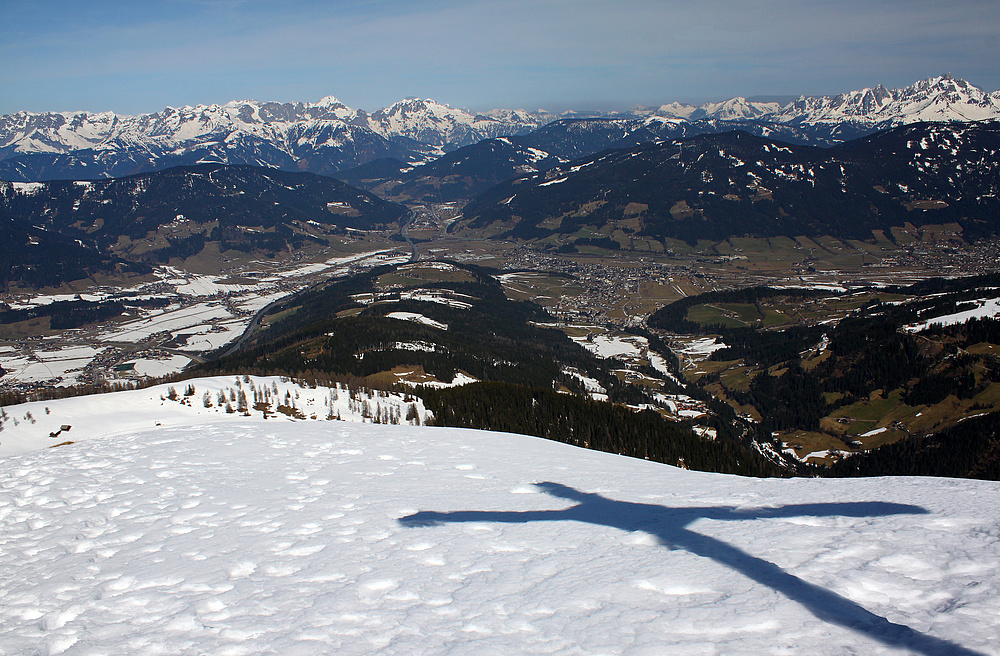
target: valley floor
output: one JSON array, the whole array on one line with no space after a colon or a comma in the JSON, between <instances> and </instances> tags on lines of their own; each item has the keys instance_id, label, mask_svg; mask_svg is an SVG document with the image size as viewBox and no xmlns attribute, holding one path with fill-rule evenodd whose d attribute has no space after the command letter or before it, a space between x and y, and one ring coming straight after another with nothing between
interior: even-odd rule
<instances>
[{"instance_id":1,"label":"valley floor","mask_svg":"<svg viewBox=\"0 0 1000 656\"><path fill-rule=\"evenodd\" d=\"M11 389L73 385L166 376L178 372L191 363L202 361L205 355L237 341L260 312L274 302L318 282L382 264L406 262L407 256L395 252L390 245L347 255L323 253L309 261L292 260L279 263L256 261L217 274L195 273L178 267L158 267L153 280L133 287L96 286L83 293L41 294L4 294L0 300L11 309L40 308L56 302L80 300L102 302L137 299L162 301L152 309L135 307L115 318L66 330L51 330L47 319L0 325L0 387Z\"/></svg>"},{"instance_id":2,"label":"valley floor","mask_svg":"<svg viewBox=\"0 0 1000 656\"><path fill-rule=\"evenodd\" d=\"M680 298L709 291L758 285L836 289L865 285L903 284L934 276L967 275L995 269L998 242L984 240L973 245L938 242L916 230L900 247L825 239L733 239L715 244L704 242L694 248L677 243L678 252L670 254L636 251L600 251L561 256L529 245L471 237L458 239L445 235L448 219L419 232L421 258L441 258L480 264L506 271L500 277L510 298L537 302L562 321L592 323L612 329L641 323L653 311ZM142 299L164 301L160 308L131 307L126 314L77 328L51 329L47 318L0 325L0 389L24 389L163 376L177 372L215 350L235 342L261 310L273 302L315 284L383 264L402 264L411 257L407 247L374 233L341 245L338 250L302 251L280 260L252 259L208 263L201 255L157 270L153 280L140 285L80 285L81 293L0 293L0 303L17 311L80 298L91 302ZM451 215L436 208L420 216Z\"/></svg>"}]
</instances>

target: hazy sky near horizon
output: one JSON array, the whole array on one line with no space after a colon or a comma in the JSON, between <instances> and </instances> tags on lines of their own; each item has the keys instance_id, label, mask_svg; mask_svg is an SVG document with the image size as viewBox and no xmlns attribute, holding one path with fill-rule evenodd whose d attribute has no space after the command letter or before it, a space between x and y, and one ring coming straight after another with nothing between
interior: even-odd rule
<instances>
[{"instance_id":1,"label":"hazy sky near horizon","mask_svg":"<svg viewBox=\"0 0 1000 656\"><path fill-rule=\"evenodd\" d=\"M634 105L706 101L754 95L824 95L880 84L896 88L949 72L991 92L1000 88L1000 2L993 0L709 0L399 0L0 0L0 112L89 110L136 114L189 104L223 103L235 99L314 101L332 94L351 107L372 110L413 95L467 108L626 109Z\"/></svg>"}]
</instances>

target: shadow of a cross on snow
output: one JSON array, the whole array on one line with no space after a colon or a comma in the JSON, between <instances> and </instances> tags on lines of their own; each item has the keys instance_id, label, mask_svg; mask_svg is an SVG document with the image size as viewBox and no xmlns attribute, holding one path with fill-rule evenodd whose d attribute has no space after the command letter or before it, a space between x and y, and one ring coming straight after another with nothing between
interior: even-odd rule
<instances>
[{"instance_id":1,"label":"shadow of a cross on snow","mask_svg":"<svg viewBox=\"0 0 1000 656\"><path fill-rule=\"evenodd\" d=\"M585 493L559 483L545 482L536 485L548 494L577 502L574 506L560 510L419 512L399 519L400 523L408 527L440 525L446 523L473 522L521 523L555 521L574 521L615 528L628 532L641 531L656 537L661 544L673 549L682 549L725 565L799 603L820 620L847 628L894 648L902 648L930 656L983 656L976 652L946 640L921 633L870 612L858 604L834 592L796 577L774 564L717 539L690 530L686 527L698 519L730 521L791 517L874 517L904 514L927 514L926 510L917 506L879 502L826 503L788 505L774 508L742 509L719 507L672 508L658 505L611 500L595 493Z\"/></svg>"}]
</instances>

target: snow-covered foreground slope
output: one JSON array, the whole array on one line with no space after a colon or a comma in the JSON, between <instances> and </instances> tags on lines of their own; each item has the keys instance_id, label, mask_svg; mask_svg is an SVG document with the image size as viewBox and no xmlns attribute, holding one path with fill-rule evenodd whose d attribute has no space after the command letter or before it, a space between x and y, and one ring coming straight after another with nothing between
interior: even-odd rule
<instances>
[{"instance_id":1,"label":"snow-covered foreground slope","mask_svg":"<svg viewBox=\"0 0 1000 656\"><path fill-rule=\"evenodd\" d=\"M521 436L439 428L320 422L224 423L207 417L204 426L152 429L6 458L0 476L0 653L5 654L875 654L1000 654L999 484L939 479L759 480L691 472Z\"/></svg>"}]
</instances>

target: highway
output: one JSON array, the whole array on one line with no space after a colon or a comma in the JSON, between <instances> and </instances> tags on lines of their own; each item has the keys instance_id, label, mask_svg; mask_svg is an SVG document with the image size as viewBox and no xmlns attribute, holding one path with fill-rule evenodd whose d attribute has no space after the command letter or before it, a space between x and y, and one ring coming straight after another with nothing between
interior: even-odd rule
<instances>
[{"instance_id":1,"label":"highway","mask_svg":"<svg viewBox=\"0 0 1000 656\"><path fill-rule=\"evenodd\" d=\"M411 251L410 262L417 262L419 259L419 252L417 246L411 239L408 234L408 230L415 217L415 210L410 210L407 216L405 223L403 223L400 230L400 234L409 246Z\"/></svg>"}]
</instances>

